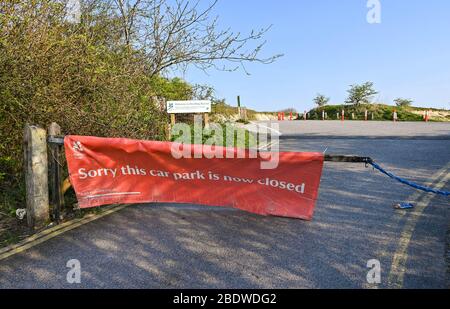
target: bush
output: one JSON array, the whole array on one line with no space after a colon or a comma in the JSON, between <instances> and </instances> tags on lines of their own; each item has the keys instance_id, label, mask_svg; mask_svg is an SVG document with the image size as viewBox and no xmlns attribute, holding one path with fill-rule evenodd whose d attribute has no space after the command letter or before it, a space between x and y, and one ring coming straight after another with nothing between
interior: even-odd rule
<instances>
[{"instance_id":1,"label":"bush","mask_svg":"<svg viewBox=\"0 0 450 309\"><path fill-rule=\"evenodd\" d=\"M0 204L0 208L8 211L23 204L22 146L23 130L26 123L35 124L45 128L54 121L60 124L64 134L88 135L160 140L164 139L167 116L162 106L154 98L161 95L170 99L184 99L192 95L192 89L188 84L180 79L168 79L157 76L150 76L148 69L151 63L140 53L125 45L117 34L117 21L113 18L102 15L101 11L91 15L85 14L80 24L72 24L66 21L64 9L61 3L48 0L38 0L24 1L13 0L0 3Z\"/></svg>"}]
</instances>

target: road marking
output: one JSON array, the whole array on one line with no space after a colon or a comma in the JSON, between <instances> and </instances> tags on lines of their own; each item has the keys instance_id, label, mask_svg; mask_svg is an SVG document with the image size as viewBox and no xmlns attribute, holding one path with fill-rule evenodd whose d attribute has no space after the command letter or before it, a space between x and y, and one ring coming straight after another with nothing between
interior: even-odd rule
<instances>
[{"instance_id":1,"label":"road marking","mask_svg":"<svg viewBox=\"0 0 450 309\"><path fill-rule=\"evenodd\" d=\"M7 247L0 249L0 261L14 255L29 249L35 246L55 237L80 226L96 220L113 213L118 211L130 205L128 204L124 205L120 205L108 210L100 214L94 214L88 215L83 218L70 221L42 231L25 239L17 244L11 245Z\"/></svg>"},{"instance_id":2,"label":"road marking","mask_svg":"<svg viewBox=\"0 0 450 309\"><path fill-rule=\"evenodd\" d=\"M269 129L271 131L276 133L276 135L280 136L283 134L280 131L270 127L257 123L256 124L257 128L261 127L264 128Z\"/></svg>"},{"instance_id":3,"label":"road marking","mask_svg":"<svg viewBox=\"0 0 450 309\"><path fill-rule=\"evenodd\" d=\"M264 128L268 129L273 132L275 132L275 134L279 136L283 135L280 131L275 129L261 124L256 122L251 122L251 124L249 125L244 125L243 127L249 131L255 133L259 133L258 127L259 128ZM256 126L256 131L257 132L253 131L248 130L255 127ZM253 127L250 126L253 125ZM267 132L262 132L265 133Z\"/></svg>"},{"instance_id":4,"label":"road marking","mask_svg":"<svg viewBox=\"0 0 450 309\"><path fill-rule=\"evenodd\" d=\"M276 141L272 141L271 143L264 145L260 146L258 149L259 151L265 149L269 149L269 146L271 149L273 145L277 143L279 143L279 142L277 139Z\"/></svg>"},{"instance_id":5,"label":"road marking","mask_svg":"<svg viewBox=\"0 0 450 309\"><path fill-rule=\"evenodd\" d=\"M249 128L248 126L244 126L248 131L254 133L259 134L259 128L264 128L268 129L273 132L275 132L275 135L280 136L283 134L279 131L273 128L254 122L250 123L255 126L252 128L256 127L256 132L254 131L249 130ZM257 150L260 151L264 149L267 149L272 146L276 143L280 143L278 139L269 143L264 144L258 147ZM267 132L262 132L265 133Z\"/></svg>"},{"instance_id":6,"label":"road marking","mask_svg":"<svg viewBox=\"0 0 450 309\"><path fill-rule=\"evenodd\" d=\"M406 270L406 264L408 257L407 251L414 231L418 221L426 208L435 196L434 194L425 194L416 192L408 198L411 200L417 200L415 210L409 215L402 231L397 250L394 255L389 275L388 276L388 283L389 287L398 288L402 288L404 283L404 278ZM433 186L437 189L442 189L450 179L450 162L444 167L442 168L433 175L431 179L437 179L437 183Z\"/></svg>"}]
</instances>

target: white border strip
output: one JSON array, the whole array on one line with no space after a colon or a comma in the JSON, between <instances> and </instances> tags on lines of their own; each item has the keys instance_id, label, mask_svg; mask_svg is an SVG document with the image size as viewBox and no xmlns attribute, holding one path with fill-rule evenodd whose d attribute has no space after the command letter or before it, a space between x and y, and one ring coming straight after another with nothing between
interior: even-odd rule
<instances>
[{"instance_id":1,"label":"white border strip","mask_svg":"<svg viewBox=\"0 0 450 309\"><path fill-rule=\"evenodd\" d=\"M116 192L118 193L101 194L96 195L92 195L84 197L85 199L89 199L101 197L113 196L122 195L139 195L142 193L140 192Z\"/></svg>"}]
</instances>

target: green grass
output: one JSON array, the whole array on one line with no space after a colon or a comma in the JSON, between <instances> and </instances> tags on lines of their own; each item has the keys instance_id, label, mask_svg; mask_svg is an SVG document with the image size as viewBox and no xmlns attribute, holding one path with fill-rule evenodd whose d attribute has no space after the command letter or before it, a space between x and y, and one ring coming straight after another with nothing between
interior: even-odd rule
<instances>
[{"instance_id":1,"label":"green grass","mask_svg":"<svg viewBox=\"0 0 450 309\"><path fill-rule=\"evenodd\" d=\"M239 119L235 122L245 124L249 124L250 122L250 121L242 119Z\"/></svg>"},{"instance_id":2,"label":"green grass","mask_svg":"<svg viewBox=\"0 0 450 309\"><path fill-rule=\"evenodd\" d=\"M198 144L200 140L202 144L209 145L214 145L243 148L252 148L257 146L257 138L247 130L234 126L230 122L225 124L218 124L212 125L208 128L204 128L202 132L194 132L193 125L189 125L190 137L185 136L183 137L181 132L173 132L179 134L173 134L171 141L177 141L189 144ZM228 133L226 128L228 125Z\"/></svg>"},{"instance_id":3,"label":"green grass","mask_svg":"<svg viewBox=\"0 0 450 309\"><path fill-rule=\"evenodd\" d=\"M228 118L238 114L238 108L233 106L231 106L223 102L218 102L213 104L212 105L212 114L219 114L224 116ZM256 111L247 108L247 116L248 120L255 120Z\"/></svg>"}]
</instances>

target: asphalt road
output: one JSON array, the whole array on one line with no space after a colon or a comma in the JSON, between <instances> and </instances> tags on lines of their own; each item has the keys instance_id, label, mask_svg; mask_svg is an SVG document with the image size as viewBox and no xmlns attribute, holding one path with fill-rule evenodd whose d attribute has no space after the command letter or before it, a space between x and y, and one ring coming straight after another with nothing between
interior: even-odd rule
<instances>
[{"instance_id":1,"label":"asphalt road","mask_svg":"<svg viewBox=\"0 0 450 309\"><path fill-rule=\"evenodd\" d=\"M450 220L450 199L420 192L395 182L362 164L326 163L324 169L314 220L310 222L283 218L262 217L235 210L186 205L135 205L68 232L0 262L0 287L5 288L344 288L404 287L409 288L449 288L449 280L445 258L447 233ZM298 121L280 123L280 150L307 151L323 151L327 148L327 153L365 155L370 156L392 172L423 184L428 183L450 191L450 124L438 123L338 122ZM66 262L71 259L78 259L81 264L81 284L68 284ZM372 259L379 259L381 267L381 284L367 284L367 262ZM416 206L414 210L404 211L394 210L392 205L399 202L412 202Z\"/></svg>"}]
</instances>

